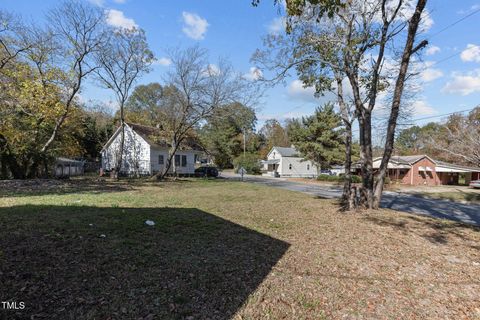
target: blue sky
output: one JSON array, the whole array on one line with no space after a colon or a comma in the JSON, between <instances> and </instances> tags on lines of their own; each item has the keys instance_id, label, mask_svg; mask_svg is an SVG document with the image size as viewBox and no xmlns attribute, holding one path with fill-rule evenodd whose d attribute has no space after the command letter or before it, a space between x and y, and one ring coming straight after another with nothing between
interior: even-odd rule
<instances>
[{"instance_id":1,"label":"blue sky","mask_svg":"<svg viewBox=\"0 0 480 320\"><path fill-rule=\"evenodd\" d=\"M146 31L149 43L158 60L151 73L141 78L139 83L146 83L154 81L162 82L162 76L169 67L167 60L163 59L168 48L179 47L187 47L198 43L202 47L208 49L213 62L218 57L227 57L238 71L248 75L253 66L250 62L250 58L255 49L262 46L261 37L279 27L278 11L273 5L273 0L263 0L258 8L251 7L251 0L184 0L180 1L158 0L84 0L100 6L109 12L109 23L126 26L137 25ZM427 7L429 13L428 30L420 36L427 38L434 35L430 40L430 46L424 51L423 58L428 66L455 54L455 56L426 69L422 74L422 91L417 95L413 104L415 112L413 118L420 118L473 108L480 103L480 13L474 15L452 27L436 35L440 30L468 14L480 8L480 1L429 0ZM287 81L285 86L280 85L269 90L257 112L260 126L265 119L272 118L283 120L288 117L310 114L319 103L312 95L312 90L304 89L294 77ZM58 1L50 0L37 1L25 0L1 0L1 8L40 22L49 8L54 7ZM100 88L94 83L88 83L82 93L82 98L104 101L113 100L109 92Z\"/></svg>"}]
</instances>

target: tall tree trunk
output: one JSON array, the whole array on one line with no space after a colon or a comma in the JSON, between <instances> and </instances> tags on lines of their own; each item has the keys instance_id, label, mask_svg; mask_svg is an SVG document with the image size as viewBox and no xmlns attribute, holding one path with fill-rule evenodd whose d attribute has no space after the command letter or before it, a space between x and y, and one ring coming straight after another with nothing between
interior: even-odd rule
<instances>
[{"instance_id":1,"label":"tall tree trunk","mask_svg":"<svg viewBox=\"0 0 480 320\"><path fill-rule=\"evenodd\" d=\"M359 129L359 138L361 147L360 154L362 181L362 186L360 190L360 194L359 205L364 208L368 209L373 208L374 201L373 197L374 197L373 189L374 185L373 162L372 155L372 147L371 124L371 111L365 109L358 115Z\"/></svg>"},{"instance_id":2,"label":"tall tree trunk","mask_svg":"<svg viewBox=\"0 0 480 320\"><path fill-rule=\"evenodd\" d=\"M347 211L356 208L356 191L352 197L352 181L351 168L352 160L351 162L352 152L352 124L355 118L351 116L350 110L345 101L343 91L343 77L341 72L335 71L335 77L337 85L337 101L339 105L341 115L345 128L345 159L344 168L345 172L344 177L344 183L341 201L342 210Z\"/></svg>"},{"instance_id":3,"label":"tall tree trunk","mask_svg":"<svg viewBox=\"0 0 480 320\"><path fill-rule=\"evenodd\" d=\"M117 157L117 161L115 169L115 179L117 179L119 178L119 174L122 168L123 156L124 151L125 133L125 123L122 115L121 124L121 133L119 151L119 156Z\"/></svg>"},{"instance_id":4,"label":"tall tree trunk","mask_svg":"<svg viewBox=\"0 0 480 320\"><path fill-rule=\"evenodd\" d=\"M173 138L172 143L172 144L170 148L165 167L163 171L164 172L160 172L154 177L158 180L161 180L165 178L168 173L168 172L173 165L173 170L175 175L176 173L175 158L175 155L181 142L182 141L177 141Z\"/></svg>"},{"instance_id":5,"label":"tall tree trunk","mask_svg":"<svg viewBox=\"0 0 480 320\"><path fill-rule=\"evenodd\" d=\"M2 150L2 162L8 169L14 179L25 179L25 172L22 168L18 161L17 157L11 151L7 139L0 133L0 147Z\"/></svg>"},{"instance_id":6,"label":"tall tree trunk","mask_svg":"<svg viewBox=\"0 0 480 320\"><path fill-rule=\"evenodd\" d=\"M352 180L351 169L352 160L351 162L352 148L352 131L351 122L344 120L344 124L346 129L345 132L345 156L344 171L345 169L343 191L341 201L343 210L348 211L354 209L354 203L350 200L352 199L351 194L352 190L351 189Z\"/></svg>"},{"instance_id":7,"label":"tall tree trunk","mask_svg":"<svg viewBox=\"0 0 480 320\"><path fill-rule=\"evenodd\" d=\"M407 41L404 48L401 64L394 91L394 93L388 125L384 151L381 164L375 178L376 183L375 184L373 208L378 208L380 204L383 190L386 173L388 169L388 163L391 157L393 150L396 126L399 113L404 86L410 60L412 54L424 47L429 43L425 40L423 41L415 47L413 47L419 24L421 20L421 15L425 7L427 0L418 0L415 12L409 22Z\"/></svg>"}]
</instances>

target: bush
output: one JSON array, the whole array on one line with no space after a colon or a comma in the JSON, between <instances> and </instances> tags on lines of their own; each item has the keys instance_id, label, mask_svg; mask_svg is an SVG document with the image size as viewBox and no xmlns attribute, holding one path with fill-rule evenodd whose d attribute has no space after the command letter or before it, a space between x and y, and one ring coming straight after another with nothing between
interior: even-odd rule
<instances>
[{"instance_id":1,"label":"bush","mask_svg":"<svg viewBox=\"0 0 480 320\"><path fill-rule=\"evenodd\" d=\"M357 175L352 175L352 182L355 183L361 183L362 181L361 177Z\"/></svg>"},{"instance_id":2,"label":"bush","mask_svg":"<svg viewBox=\"0 0 480 320\"><path fill-rule=\"evenodd\" d=\"M248 174L260 174L260 165L259 161L258 156L257 154L250 153L246 153L245 156L243 154L233 160L235 171L236 173L242 167L246 170Z\"/></svg>"},{"instance_id":3,"label":"bush","mask_svg":"<svg viewBox=\"0 0 480 320\"><path fill-rule=\"evenodd\" d=\"M330 175L320 174L317 178L317 180L322 181L328 181L339 182L343 181L343 177L339 176Z\"/></svg>"},{"instance_id":4,"label":"bush","mask_svg":"<svg viewBox=\"0 0 480 320\"><path fill-rule=\"evenodd\" d=\"M322 181L344 182L344 174L341 174L337 176L326 175L322 175L322 174L317 177L317 180ZM362 181L361 177L353 174L351 178L353 183L359 183Z\"/></svg>"}]
</instances>

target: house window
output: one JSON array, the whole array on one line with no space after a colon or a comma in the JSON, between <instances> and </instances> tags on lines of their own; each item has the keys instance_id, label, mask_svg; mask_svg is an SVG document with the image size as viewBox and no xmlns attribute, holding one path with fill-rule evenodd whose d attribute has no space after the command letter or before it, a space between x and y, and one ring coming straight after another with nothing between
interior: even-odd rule
<instances>
[{"instance_id":1,"label":"house window","mask_svg":"<svg viewBox=\"0 0 480 320\"><path fill-rule=\"evenodd\" d=\"M273 152L273 158L275 159L276 154L277 153Z\"/></svg>"},{"instance_id":2,"label":"house window","mask_svg":"<svg viewBox=\"0 0 480 320\"><path fill-rule=\"evenodd\" d=\"M182 167L186 167L187 165L187 157L186 155L182 155L181 158L181 165Z\"/></svg>"},{"instance_id":3,"label":"house window","mask_svg":"<svg viewBox=\"0 0 480 320\"><path fill-rule=\"evenodd\" d=\"M307 170L310 170L310 166L311 165L307 164Z\"/></svg>"},{"instance_id":4,"label":"house window","mask_svg":"<svg viewBox=\"0 0 480 320\"><path fill-rule=\"evenodd\" d=\"M289 164L289 170L292 170L292 164Z\"/></svg>"},{"instance_id":5,"label":"house window","mask_svg":"<svg viewBox=\"0 0 480 320\"><path fill-rule=\"evenodd\" d=\"M159 155L158 158L158 163L159 165L163 165L164 163L164 155Z\"/></svg>"},{"instance_id":6,"label":"house window","mask_svg":"<svg viewBox=\"0 0 480 320\"><path fill-rule=\"evenodd\" d=\"M175 155L175 165L176 167L180 166L180 155Z\"/></svg>"}]
</instances>

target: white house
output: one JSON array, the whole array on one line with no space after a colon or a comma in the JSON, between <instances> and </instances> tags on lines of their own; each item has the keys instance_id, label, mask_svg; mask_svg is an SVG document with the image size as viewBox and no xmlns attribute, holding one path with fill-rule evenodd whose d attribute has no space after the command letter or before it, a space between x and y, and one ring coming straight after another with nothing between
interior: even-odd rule
<instances>
[{"instance_id":1,"label":"white house","mask_svg":"<svg viewBox=\"0 0 480 320\"><path fill-rule=\"evenodd\" d=\"M125 134L121 170L121 174L132 175L136 174L145 175L151 175L164 170L167 161L169 146L167 143L155 143L149 137L159 130L152 127L129 123L125 125ZM186 175L194 174L196 160L202 153L201 147L193 143L189 144L185 143L179 149L174 157L174 164L176 168L177 174ZM121 127L119 127L101 150L102 159L102 168L104 172L110 171L115 168L117 159L120 154ZM173 165L169 168L169 172L173 172Z\"/></svg>"},{"instance_id":2,"label":"white house","mask_svg":"<svg viewBox=\"0 0 480 320\"><path fill-rule=\"evenodd\" d=\"M304 159L293 146L289 148L287 147L280 147L274 146L268 154L267 156L267 160L262 161L263 171L264 171L263 175L267 176L286 177L317 177L319 168L309 160Z\"/></svg>"}]
</instances>

